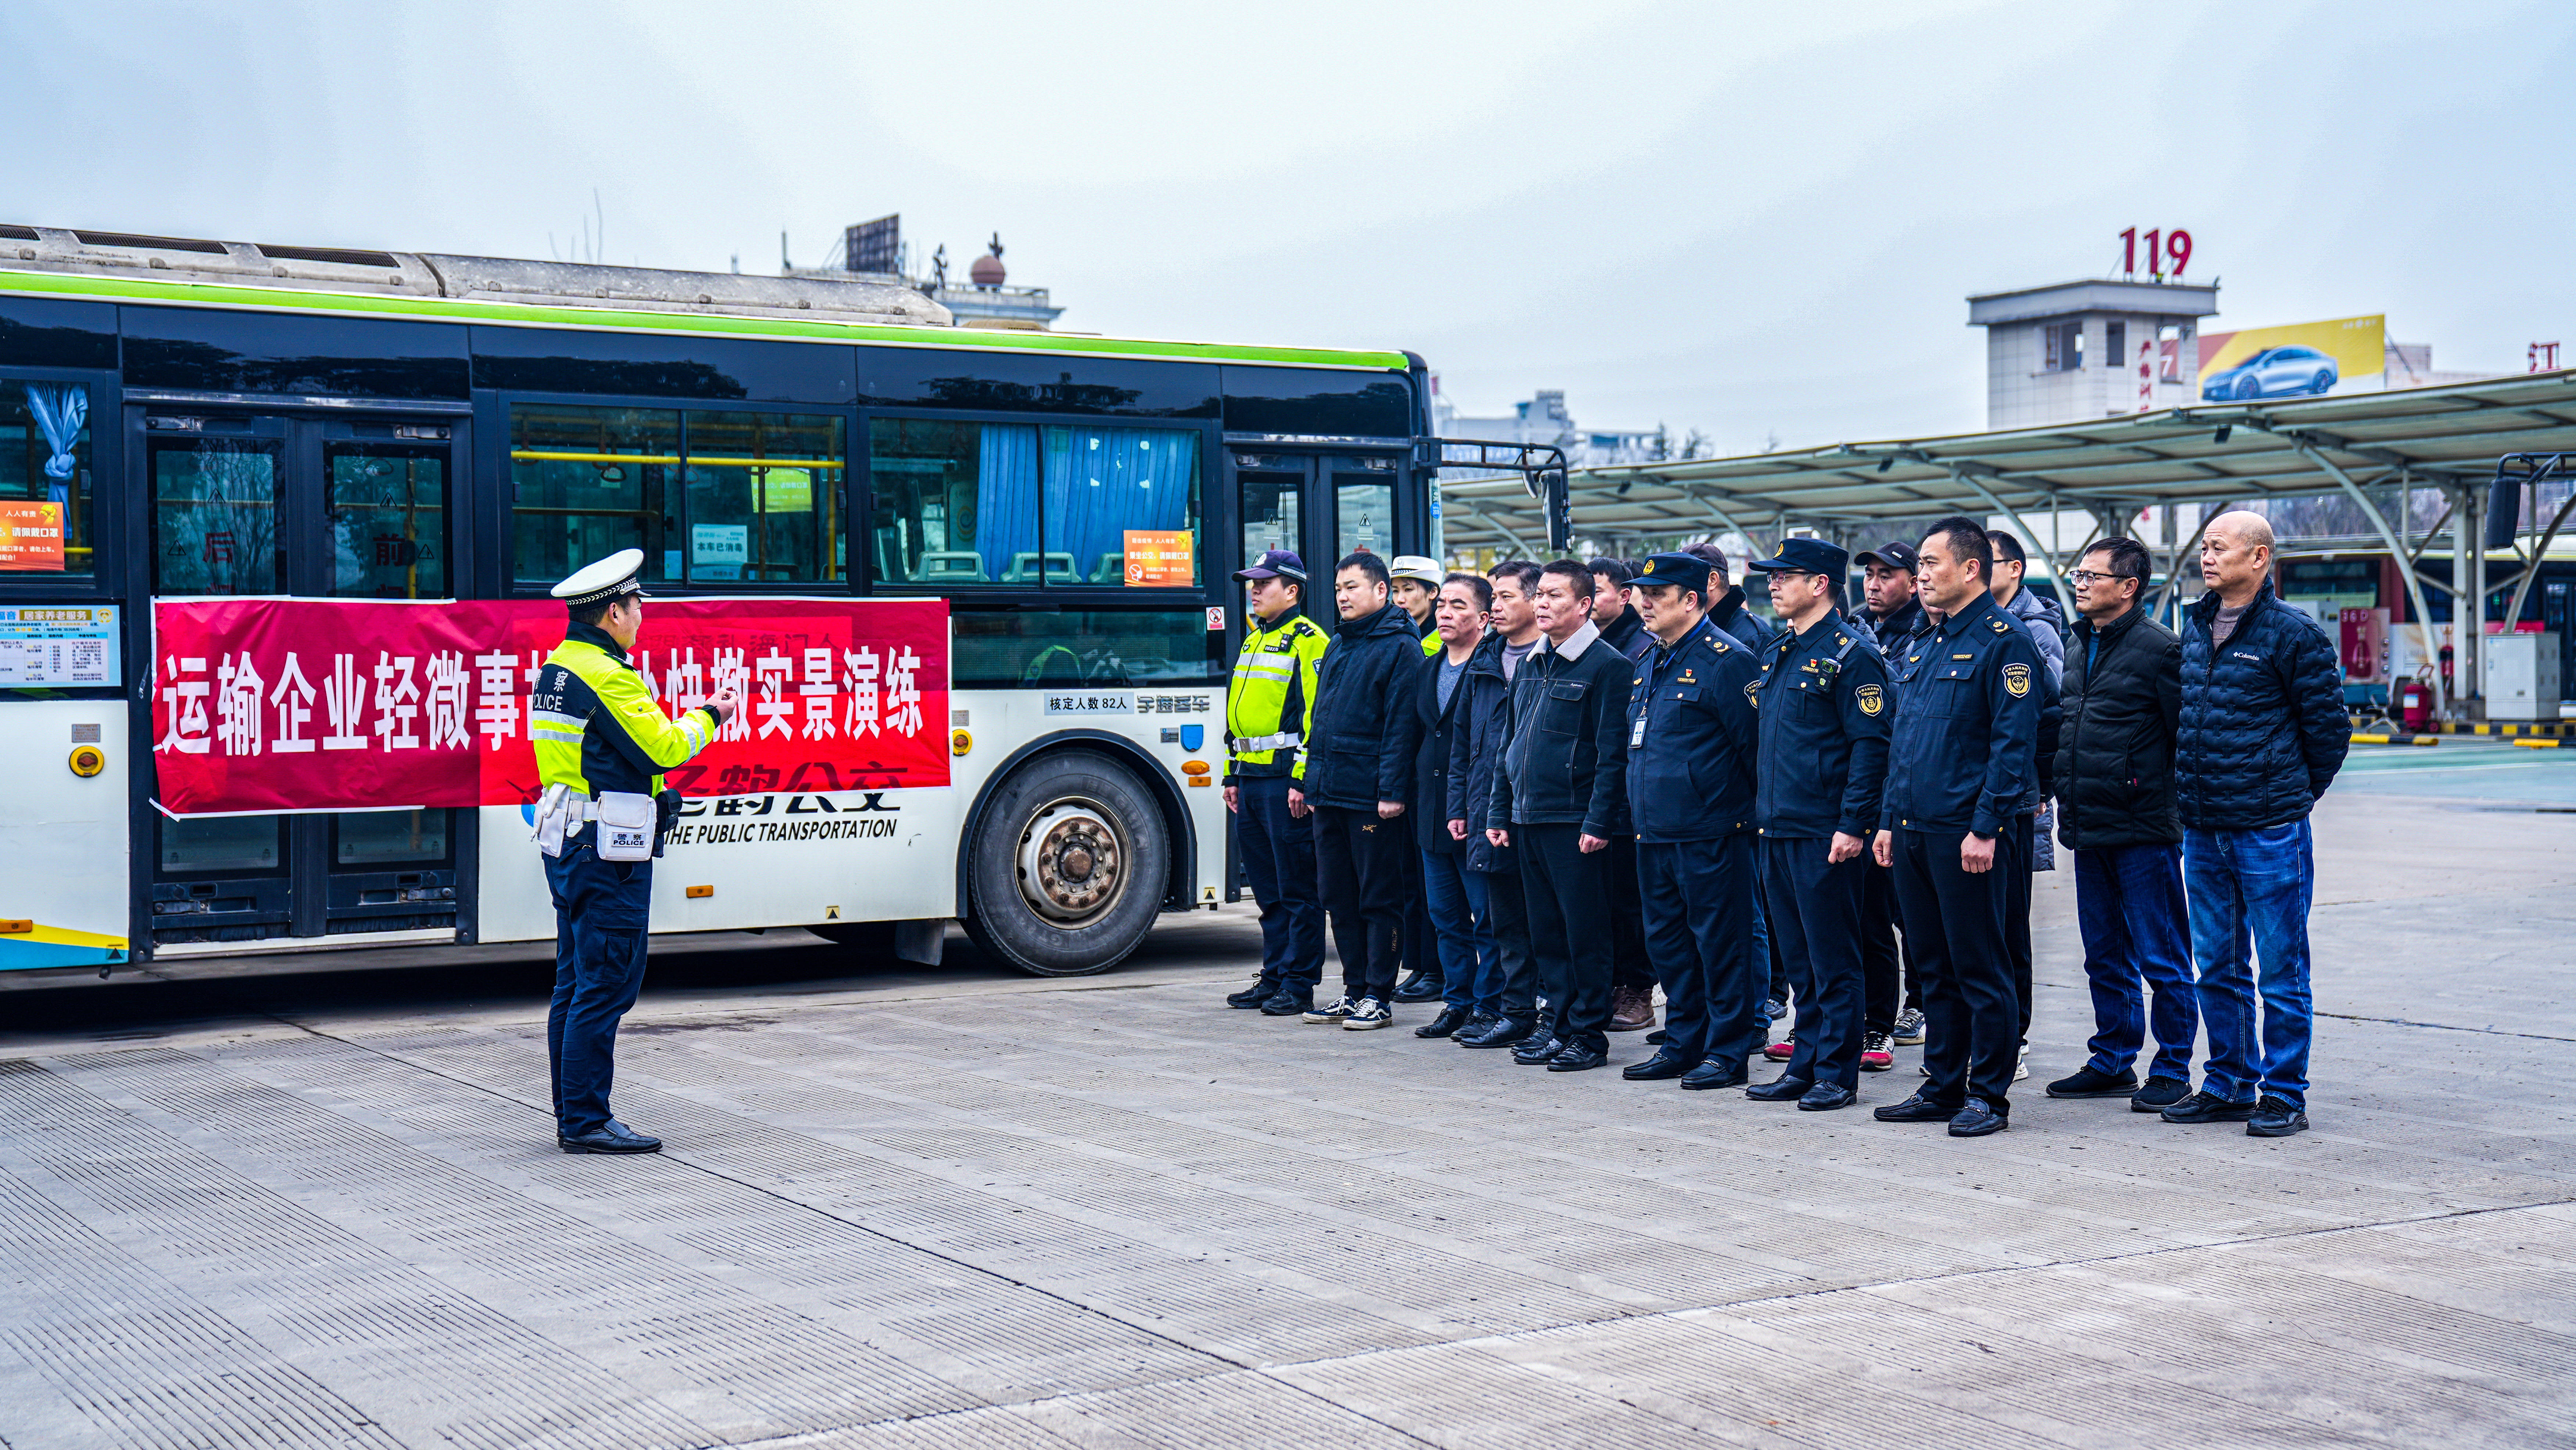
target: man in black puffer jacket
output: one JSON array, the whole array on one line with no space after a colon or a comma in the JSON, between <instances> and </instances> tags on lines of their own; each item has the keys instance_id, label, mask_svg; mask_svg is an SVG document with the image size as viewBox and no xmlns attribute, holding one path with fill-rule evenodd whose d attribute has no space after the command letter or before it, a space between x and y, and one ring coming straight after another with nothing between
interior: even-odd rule
<instances>
[{"instance_id":1,"label":"man in black puffer jacket","mask_svg":"<svg viewBox=\"0 0 2576 1450\"><path fill-rule=\"evenodd\" d=\"M2070 577L2079 616L2065 661L2062 723L2054 768L2061 838L2074 851L2078 918L2097 1029L2084 1067L2047 1087L2054 1098L2128 1098L2138 1111L2161 1111L2187 1094L2199 1013L2190 964L2173 764L2180 712L2180 641L2142 607L2152 560L2143 544L2115 537L2092 546ZM2152 989L2152 1028L2158 1049L2143 1088L2133 1070L2151 1024L2147 990Z\"/></svg>"},{"instance_id":2,"label":"man in black puffer jacket","mask_svg":"<svg viewBox=\"0 0 2576 1450\"><path fill-rule=\"evenodd\" d=\"M1390 602L1390 572L1378 555L1360 550L1342 560L1336 570L1335 601L1340 623L1317 669L1317 693L1309 724L1302 791L1291 790L1291 807L1312 803L1319 884L1344 972L1345 997L1305 1013L1304 1021L1361 1031L1389 1024L1410 884L1411 823L1402 819L1414 790L1412 757L1405 732L1395 724L1398 703L1426 662L1411 616Z\"/></svg>"},{"instance_id":3,"label":"man in black puffer jacket","mask_svg":"<svg viewBox=\"0 0 2576 1450\"><path fill-rule=\"evenodd\" d=\"M2350 747L2336 645L2313 619L2277 600L2270 585L2273 534L2265 517L2242 511L2220 515L2204 531L2200 564L2210 591L2185 611L2177 770L2199 1006L2211 1047L2202 1089L2163 1111L2170 1123L2245 1122L2250 1136L2284 1136L2303 1131L2312 1012L2307 919L2313 893L2313 846L2309 814L2336 775ZM2261 1032L2257 1037L2256 980L2246 952L2249 939L2260 964Z\"/></svg>"}]
</instances>

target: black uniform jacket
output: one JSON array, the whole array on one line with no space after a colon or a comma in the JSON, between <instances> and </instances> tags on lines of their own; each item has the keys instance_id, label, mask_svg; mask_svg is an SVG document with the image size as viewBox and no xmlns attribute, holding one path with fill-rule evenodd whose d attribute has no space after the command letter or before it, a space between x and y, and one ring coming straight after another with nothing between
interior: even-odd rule
<instances>
[{"instance_id":1,"label":"black uniform jacket","mask_svg":"<svg viewBox=\"0 0 2576 1450\"><path fill-rule=\"evenodd\" d=\"M1450 773L1456 734L1469 702L1468 679L1462 673L1444 710L1439 702L1438 683L1447 654L1445 644L1440 653L1425 658L1411 686L1389 702L1413 763L1413 786L1406 817L1413 823L1416 846L1428 852L1455 853L1464 848L1447 830Z\"/></svg>"},{"instance_id":2,"label":"black uniform jacket","mask_svg":"<svg viewBox=\"0 0 2576 1450\"><path fill-rule=\"evenodd\" d=\"M1897 694L1897 714L1891 730L1887 781L1879 819L1882 828L1995 835L2019 809L2034 780L2034 759L2047 692L2044 661L2026 628L1984 594L1932 631L1903 640L1903 655L1888 658Z\"/></svg>"},{"instance_id":3,"label":"black uniform jacket","mask_svg":"<svg viewBox=\"0 0 2576 1450\"><path fill-rule=\"evenodd\" d=\"M1875 645L1845 621L1829 612L1805 632L1784 634L1764 652L1759 687L1753 696L1761 714L1756 819L1764 836L1824 839L1838 832L1864 838L1877 828L1894 708L1889 672Z\"/></svg>"},{"instance_id":4,"label":"black uniform jacket","mask_svg":"<svg viewBox=\"0 0 2576 1450\"><path fill-rule=\"evenodd\" d=\"M1752 826L1757 722L1750 695L1759 675L1751 654L1704 615L1672 648L1653 643L1636 661L1627 710L1627 784L1630 814L1639 842L1660 843L1720 838Z\"/></svg>"},{"instance_id":5,"label":"black uniform jacket","mask_svg":"<svg viewBox=\"0 0 2576 1450\"><path fill-rule=\"evenodd\" d=\"M1408 802L1412 791L1412 765L1403 731L1394 726L1395 704L1425 662L1414 623L1402 609L1390 603L1371 615L1337 624L1334 638L1317 667L1317 695L1308 736L1302 793L1316 803L1344 808L1373 810L1380 801Z\"/></svg>"},{"instance_id":6,"label":"black uniform jacket","mask_svg":"<svg viewBox=\"0 0 2576 1450\"><path fill-rule=\"evenodd\" d=\"M1608 645L1588 619L1561 645L1546 639L1519 665L1513 682L1511 730L1494 783L1486 824L1504 829L1523 824L1579 823L1583 833L1607 840L1627 830L1625 702L1631 677L1630 662Z\"/></svg>"}]
</instances>

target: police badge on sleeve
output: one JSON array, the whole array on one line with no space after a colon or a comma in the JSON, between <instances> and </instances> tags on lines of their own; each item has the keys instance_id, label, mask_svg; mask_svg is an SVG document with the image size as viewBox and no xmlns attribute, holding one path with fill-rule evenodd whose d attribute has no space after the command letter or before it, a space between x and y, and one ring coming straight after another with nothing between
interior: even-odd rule
<instances>
[{"instance_id":1,"label":"police badge on sleeve","mask_svg":"<svg viewBox=\"0 0 2576 1450\"><path fill-rule=\"evenodd\" d=\"M1875 717L1882 713L1884 706L1884 693L1882 687L1876 684L1868 684L1860 687L1855 693L1855 702L1865 716Z\"/></svg>"},{"instance_id":2,"label":"police badge on sleeve","mask_svg":"<svg viewBox=\"0 0 2576 1450\"><path fill-rule=\"evenodd\" d=\"M2005 666L2004 681L2009 693L2016 698L2026 696L2030 688L2030 668L2027 664L2016 663Z\"/></svg>"}]
</instances>

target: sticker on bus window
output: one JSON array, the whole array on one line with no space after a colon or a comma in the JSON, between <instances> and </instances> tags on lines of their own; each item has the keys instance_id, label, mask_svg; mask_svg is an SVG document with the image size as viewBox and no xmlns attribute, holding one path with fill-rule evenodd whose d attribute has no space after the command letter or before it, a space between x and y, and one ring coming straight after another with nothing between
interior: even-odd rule
<instances>
[{"instance_id":1,"label":"sticker on bus window","mask_svg":"<svg viewBox=\"0 0 2576 1450\"><path fill-rule=\"evenodd\" d=\"M0 501L0 571L65 571L64 505L53 502ZM1131 542L1129 559L1135 558Z\"/></svg>"},{"instance_id":2,"label":"sticker on bus window","mask_svg":"<svg viewBox=\"0 0 2576 1450\"><path fill-rule=\"evenodd\" d=\"M0 687L117 686L123 682L119 665L118 606L0 606Z\"/></svg>"},{"instance_id":3,"label":"sticker on bus window","mask_svg":"<svg viewBox=\"0 0 2576 1450\"><path fill-rule=\"evenodd\" d=\"M1189 586L1195 583L1193 560L1193 535L1187 531L1126 530L1124 534L1124 580L1128 586Z\"/></svg>"}]
</instances>

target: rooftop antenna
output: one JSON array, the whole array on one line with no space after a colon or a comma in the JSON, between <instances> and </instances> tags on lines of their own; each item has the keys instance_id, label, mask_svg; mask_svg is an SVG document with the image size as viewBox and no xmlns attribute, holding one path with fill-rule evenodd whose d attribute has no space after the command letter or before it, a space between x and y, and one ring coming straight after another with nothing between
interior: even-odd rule
<instances>
[{"instance_id":1,"label":"rooftop antenna","mask_svg":"<svg viewBox=\"0 0 2576 1450\"><path fill-rule=\"evenodd\" d=\"M601 202L599 189L594 185L594 207L598 222L594 246L594 261L604 257L604 208Z\"/></svg>"},{"instance_id":2,"label":"rooftop antenna","mask_svg":"<svg viewBox=\"0 0 2576 1450\"><path fill-rule=\"evenodd\" d=\"M789 259L788 242L788 232L782 228L781 237L782 274L792 270L792 264Z\"/></svg>"}]
</instances>

